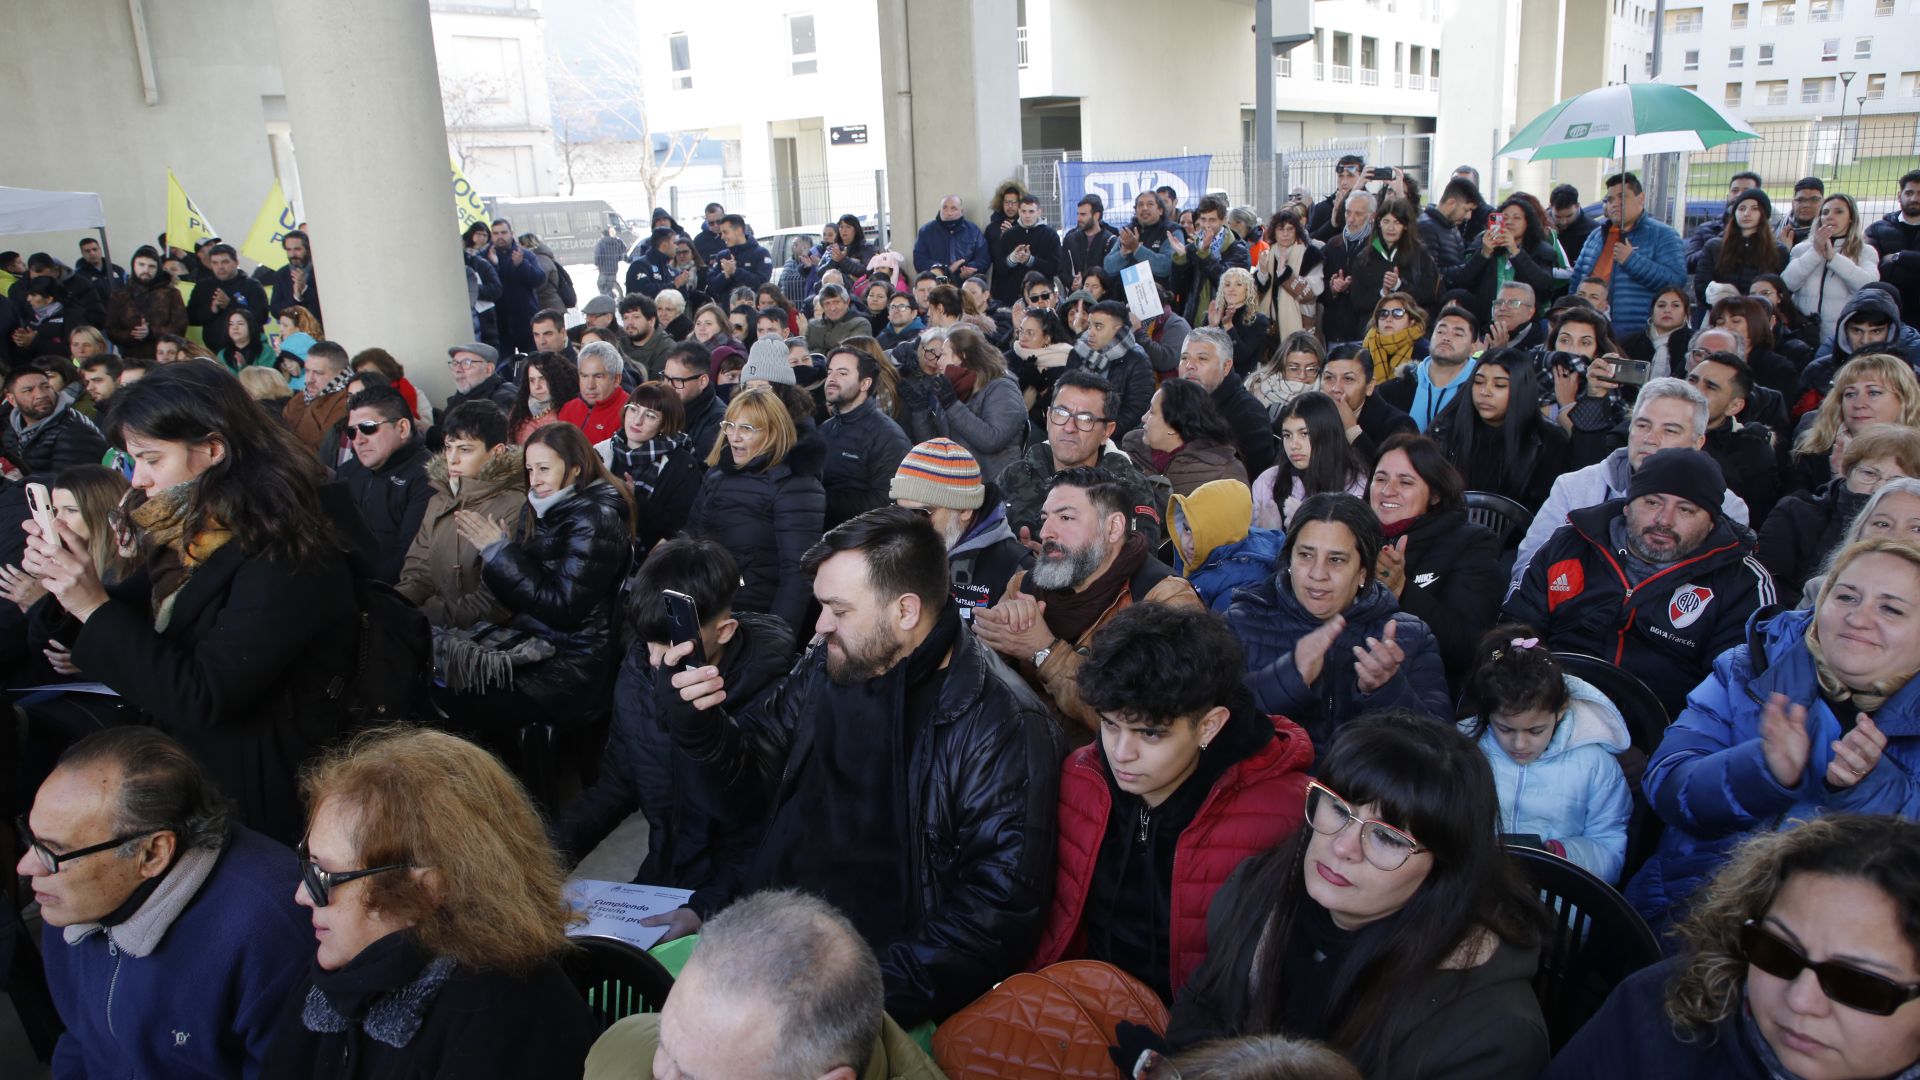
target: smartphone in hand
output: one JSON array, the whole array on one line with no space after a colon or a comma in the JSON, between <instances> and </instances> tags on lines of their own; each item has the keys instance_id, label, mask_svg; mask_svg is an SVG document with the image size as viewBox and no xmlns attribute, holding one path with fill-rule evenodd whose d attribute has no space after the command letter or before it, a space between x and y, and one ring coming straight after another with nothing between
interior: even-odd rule
<instances>
[{"instance_id":1,"label":"smartphone in hand","mask_svg":"<svg viewBox=\"0 0 1920 1080\"><path fill-rule=\"evenodd\" d=\"M693 600L689 595L671 590L661 590L667 607L668 625L671 646L676 646L684 642L692 642L693 650L680 664L682 670L703 667L707 662L701 638L699 617Z\"/></svg>"},{"instance_id":2,"label":"smartphone in hand","mask_svg":"<svg viewBox=\"0 0 1920 1080\"><path fill-rule=\"evenodd\" d=\"M58 544L58 534L49 490L45 484L34 482L26 485L26 497L32 516L39 528L41 536L51 542Z\"/></svg>"}]
</instances>

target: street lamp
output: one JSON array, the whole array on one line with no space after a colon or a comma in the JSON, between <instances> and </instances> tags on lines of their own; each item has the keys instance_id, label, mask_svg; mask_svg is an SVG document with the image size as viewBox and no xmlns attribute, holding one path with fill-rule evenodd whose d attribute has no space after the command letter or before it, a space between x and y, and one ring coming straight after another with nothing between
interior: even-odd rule
<instances>
[{"instance_id":1,"label":"street lamp","mask_svg":"<svg viewBox=\"0 0 1920 1080\"><path fill-rule=\"evenodd\" d=\"M1857 72L1852 70L1839 71L1839 77L1842 83L1842 89L1840 95L1840 125L1835 157L1835 180L1838 181L1841 164L1844 152L1844 145L1846 132L1845 125L1845 104L1851 80L1856 76Z\"/></svg>"}]
</instances>

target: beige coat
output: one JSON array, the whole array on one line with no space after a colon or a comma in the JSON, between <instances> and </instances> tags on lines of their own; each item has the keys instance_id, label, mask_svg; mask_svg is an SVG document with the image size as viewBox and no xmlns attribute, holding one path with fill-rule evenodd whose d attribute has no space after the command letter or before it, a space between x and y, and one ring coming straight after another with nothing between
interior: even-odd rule
<instances>
[{"instance_id":1,"label":"beige coat","mask_svg":"<svg viewBox=\"0 0 1920 1080\"><path fill-rule=\"evenodd\" d=\"M434 491L419 529L409 549L396 589L422 609L435 627L465 628L483 620L503 624L512 616L491 594L482 581L480 553L457 534L453 513L464 508L500 519L510 535L517 535L527 506L527 484L520 450L516 447L488 462L477 479L464 482L458 496L452 490L443 454L432 457L426 469Z\"/></svg>"}]
</instances>

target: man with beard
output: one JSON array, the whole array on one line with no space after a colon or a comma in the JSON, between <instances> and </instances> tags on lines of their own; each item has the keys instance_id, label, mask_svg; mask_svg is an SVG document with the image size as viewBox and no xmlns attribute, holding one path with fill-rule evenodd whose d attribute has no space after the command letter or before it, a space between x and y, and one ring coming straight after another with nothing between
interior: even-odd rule
<instances>
[{"instance_id":1,"label":"man with beard","mask_svg":"<svg viewBox=\"0 0 1920 1080\"><path fill-rule=\"evenodd\" d=\"M890 493L895 505L927 516L946 544L953 598L963 619L971 619L975 611L999 603L1013 574L1033 567L1035 554L1010 531L1005 507L994 489L983 480L977 459L959 443L943 437L917 444L905 457L891 481Z\"/></svg>"},{"instance_id":2,"label":"man with beard","mask_svg":"<svg viewBox=\"0 0 1920 1080\"><path fill-rule=\"evenodd\" d=\"M1065 236L1062 246L1060 276L1068 281L1071 289L1080 289L1085 272L1103 267L1105 254L1117 240L1117 231L1104 223L1104 203L1099 195L1090 193L1081 198L1076 207L1076 227Z\"/></svg>"},{"instance_id":3,"label":"man with beard","mask_svg":"<svg viewBox=\"0 0 1920 1080\"><path fill-rule=\"evenodd\" d=\"M663 368L665 355L673 343L660 325L657 307L650 295L630 290L616 305L622 335L619 344L629 373L635 383L658 379Z\"/></svg>"},{"instance_id":4,"label":"man with beard","mask_svg":"<svg viewBox=\"0 0 1920 1080\"><path fill-rule=\"evenodd\" d=\"M1157 603L1205 609L1191 585L1171 568L1153 557L1145 537L1131 530L1131 504L1127 490L1100 469L1081 467L1064 470L1052 477L1043 513L1038 559L1032 571L1015 573L998 605L976 611L972 624L980 640L1009 660L1048 697L1058 715L1081 739L1099 732L1100 716L1080 700L1078 672L1100 628L1134 603Z\"/></svg>"},{"instance_id":5,"label":"man with beard","mask_svg":"<svg viewBox=\"0 0 1920 1080\"><path fill-rule=\"evenodd\" d=\"M815 626L822 644L807 653L777 692L730 716L723 708L728 688L715 665L687 666L693 642L678 644L661 656L659 710L687 765L680 779L723 826L764 819L765 834L747 869L743 891L796 887L839 907L879 956L888 1013L905 1029L946 1017L1016 970L1036 947L1053 876L1057 779L1065 743L1041 702L974 636L965 632L949 595L945 548L931 522L909 510L882 507L830 530L803 560L821 610Z\"/></svg>"},{"instance_id":6,"label":"man with beard","mask_svg":"<svg viewBox=\"0 0 1920 1080\"><path fill-rule=\"evenodd\" d=\"M889 485L912 444L900 425L879 408L872 395L879 375L879 362L866 351L843 345L829 352L824 387L825 404L832 414L818 429L828 448L823 478L827 493L825 525L830 529L860 514L887 504Z\"/></svg>"},{"instance_id":7,"label":"man with beard","mask_svg":"<svg viewBox=\"0 0 1920 1080\"><path fill-rule=\"evenodd\" d=\"M291 306L300 306L312 313L316 319L322 319L319 297L312 267L310 244L306 233L294 229L283 236L282 247L287 259L287 265L271 273L272 290L270 309L276 316Z\"/></svg>"},{"instance_id":8,"label":"man with beard","mask_svg":"<svg viewBox=\"0 0 1920 1080\"><path fill-rule=\"evenodd\" d=\"M1639 677L1677 717L1689 692L1706 677L1719 654L1743 642L1748 616L1775 601L1772 577L1754 556L1754 535L1730 521L1720 509L1727 490L1719 464L1703 450L1673 447L1650 454L1634 473L1624 498L1575 511L1536 554L1500 613L1500 621L1535 626L1549 648L1598 656Z\"/></svg>"},{"instance_id":9,"label":"man with beard","mask_svg":"<svg viewBox=\"0 0 1920 1080\"><path fill-rule=\"evenodd\" d=\"M1005 467L997 482L1006 499L1009 525L1030 550L1039 552L1044 505L1052 477L1069 468L1095 466L1126 489L1136 528L1153 548L1164 538L1162 509L1172 491L1163 477L1147 478L1126 454L1114 445L1117 426L1113 418L1119 407L1119 395L1110 382L1083 370L1068 370L1055 384L1052 403L1043 414L1047 440L1030 446L1021 459Z\"/></svg>"},{"instance_id":10,"label":"man with beard","mask_svg":"<svg viewBox=\"0 0 1920 1080\"><path fill-rule=\"evenodd\" d=\"M216 356L233 347L228 332L229 314L234 307L245 307L266 319L269 308L267 294L260 284L239 270L237 252L230 244L219 243L208 246L204 258L212 276L195 286L187 306L190 324L202 328L203 344Z\"/></svg>"},{"instance_id":11,"label":"man with beard","mask_svg":"<svg viewBox=\"0 0 1920 1080\"><path fill-rule=\"evenodd\" d=\"M184 335L188 327L186 304L171 275L162 269L159 254L152 246L144 246L135 251L131 261L132 277L126 288L117 290L109 297L105 330L123 357L153 358L158 341L164 335Z\"/></svg>"},{"instance_id":12,"label":"man with beard","mask_svg":"<svg viewBox=\"0 0 1920 1080\"><path fill-rule=\"evenodd\" d=\"M11 407L5 427L0 429L0 451L24 477L48 480L71 466L99 464L107 451L107 444L97 428L85 416L72 408L65 397L56 393L48 373L36 366L23 364L6 373L4 387L6 401Z\"/></svg>"}]
</instances>

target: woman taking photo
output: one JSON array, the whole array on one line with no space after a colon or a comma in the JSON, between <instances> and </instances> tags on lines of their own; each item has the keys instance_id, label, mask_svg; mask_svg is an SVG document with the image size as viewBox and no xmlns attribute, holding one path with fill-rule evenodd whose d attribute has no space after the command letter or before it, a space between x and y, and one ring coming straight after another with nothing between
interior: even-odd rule
<instances>
[{"instance_id":1,"label":"woman taking photo","mask_svg":"<svg viewBox=\"0 0 1920 1080\"><path fill-rule=\"evenodd\" d=\"M822 464L817 451L808 451L810 459L794 453L798 436L787 408L770 388L754 388L737 393L729 404L718 441L706 458L708 469L687 524L687 535L714 540L726 546L739 564L742 584L734 600L734 610L776 614L791 628L804 628L811 597L810 581L800 568L803 555L824 532L825 494L819 476Z\"/></svg>"},{"instance_id":2,"label":"woman taking photo","mask_svg":"<svg viewBox=\"0 0 1920 1080\"><path fill-rule=\"evenodd\" d=\"M1381 296L1374 308L1370 324L1362 343L1372 363L1375 385L1391 380L1403 365L1416 363L1429 355L1426 311L1407 292L1395 291Z\"/></svg>"},{"instance_id":3,"label":"woman taking photo","mask_svg":"<svg viewBox=\"0 0 1920 1080\"><path fill-rule=\"evenodd\" d=\"M1745 295L1759 276L1779 272L1788 264L1789 250L1775 239L1771 226L1771 202L1767 195L1756 186L1738 194L1727 211L1727 225L1723 234L1707 241L1699 262L1700 271L1695 274L1695 299L1702 308L1708 307L1707 286L1715 282L1731 285Z\"/></svg>"},{"instance_id":4,"label":"woman taking photo","mask_svg":"<svg viewBox=\"0 0 1920 1080\"><path fill-rule=\"evenodd\" d=\"M1313 331L1300 330L1289 334L1274 353L1258 367L1244 382L1248 392L1267 407L1270 417L1277 417L1281 409L1295 398L1316 388L1327 351Z\"/></svg>"},{"instance_id":5,"label":"woman taking photo","mask_svg":"<svg viewBox=\"0 0 1920 1080\"><path fill-rule=\"evenodd\" d=\"M1530 286L1536 299L1553 295L1554 275L1560 258L1542 220L1529 202L1512 196L1500 206L1469 250L1461 271L1460 286L1473 291L1476 312L1492 312L1502 287L1515 280Z\"/></svg>"},{"instance_id":6,"label":"woman taking photo","mask_svg":"<svg viewBox=\"0 0 1920 1080\"><path fill-rule=\"evenodd\" d=\"M1821 205L1819 219L1808 238L1795 246L1781 275L1800 310L1819 322L1821 342L1831 341L1836 331L1840 314L1859 287L1879 279L1879 253L1863 239L1863 228L1853 196L1838 193L1827 196Z\"/></svg>"},{"instance_id":7,"label":"woman taking photo","mask_svg":"<svg viewBox=\"0 0 1920 1080\"><path fill-rule=\"evenodd\" d=\"M1395 597L1376 577L1383 540L1379 523L1365 502L1346 494L1321 494L1304 502L1286 534L1280 570L1273 579L1236 594L1227 617L1247 655L1247 681L1262 711L1291 718L1309 732L1317 749L1326 747L1338 729L1354 716L1383 709L1406 709L1434 716L1452 716L1452 702L1440 657L1428 626L1416 616L1399 612Z\"/></svg>"},{"instance_id":8,"label":"woman taking photo","mask_svg":"<svg viewBox=\"0 0 1920 1080\"><path fill-rule=\"evenodd\" d=\"M1154 394L1141 426L1123 437L1122 447L1146 477L1166 477L1174 495L1185 496L1204 483L1227 478L1245 484L1248 479L1230 426L1219 413L1210 395L1200 384L1178 377L1163 381Z\"/></svg>"},{"instance_id":9,"label":"woman taking photo","mask_svg":"<svg viewBox=\"0 0 1920 1080\"><path fill-rule=\"evenodd\" d=\"M1436 310L1440 294L1440 275L1431 255L1422 246L1415 224L1417 213L1404 198L1388 197L1381 202L1371 238L1351 263L1352 290L1357 304L1365 304L1392 293L1404 294L1423 311Z\"/></svg>"},{"instance_id":10,"label":"woman taking photo","mask_svg":"<svg viewBox=\"0 0 1920 1080\"><path fill-rule=\"evenodd\" d=\"M260 314L246 307L235 307L226 314L226 323L230 345L218 354L219 361L233 374L249 366L274 366L276 353L263 334Z\"/></svg>"},{"instance_id":11,"label":"woman taking photo","mask_svg":"<svg viewBox=\"0 0 1920 1080\"><path fill-rule=\"evenodd\" d=\"M685 409L677 393L664 382L646 382L636 387L628 399L620 429L594 448L613 475L629 485L636 505L636 549L641 557L657 543L682 531L705 473L705 465L684 428Z\"/></svg>"},{"instance_id":12,"label":"woman taking photo","mask_svg":"<svg viewBox=\"0 0 1920 1080\"><path fill-rule=\"evenodd\" d=\"M1445 723L1414 712L1355 718L1335 739L1307 791L1306 824L1278 848L1241 865L1208 910L1208 957L1172 1010L1167 1039L1178 1048L1221 1037L1271 1033L1325 1040L1376 1080L1530 1077L1547 1063L1549 1037L1532 988L1544 918L1537 895L1508 860L1497 837L1497 799L1489 764L1465 737Z\"/></svg>"},{"instance_id":13,"label":"woman taking photo","mask_svg":"<svg viewBox=\"0 0 1920 1080\"><path fill-rule=\"evenodd\" d=\"M1419 618L1433 633L1450 687L1463 685L1481 629L1493 623L1506 582L1499 569L1499 545L1490 530L1466 518L1463 481L1432 438L1400 432L1383 443L1368 492L1368 502L1380 523L1384 540L1377 563L1375 578L1397 599L1399 610Z\"/></svg>"},{"instance_id":14,"label":"woman taking photo","mask_svg":"<svg viewBox=\"0 0 1920 1080\"><path fill-rule=\"evenodd\" d=\"M1920 1063L1920 827L1909 818L1840 813L1754 837L1707 885L1692 913L1676 928L1681 954L1630 976L1554 1059L1543 1080L1723 1078L1730 1080L1846 1080L1865 1077L1912 1077Z\"/></svg>"},{"instance_id":15,"label":"woman taking photo","mask_svg":"<svg viewBox=\"0 0 1920 1080\"><path fill-rule=\"evenodd\" d=\"M1911 680L1920 667L1920 637L1912 624L1920 604L1920 549L1899 540L1873 539L1855 543L1837 555L1812 610L1784 611L1757 622L1748 630L1748 642L1723 653L1648 761L1643 783L1648 800L1667 826L1652 857L1631 882L1626 895L1656 929L1683 911L1744 837L1833 811L1911 816L1920 805L1920 685Z\"/></svg>"},{"instance_id":16,"label":"woman taking photo","mask_svg":"<svg viewBox=\"0 0 1920 1080\"><path fill-rule=\"evenodd\" d=\"M1875 424L1864 428L1848 444L1840 459L1841 472L1817 493L1797 492L1778 502L1760 527L1757 556L1773 578L1780 603L1797 606L1805 584L1841 545L1871 496L1888 480L1920 476L1920 429L1896 424Z\"/></svg>"},{"instance_id":17,"label":"woman taking photo","mask_svg":"<svg viewBox=\"0 0 1920 1080\"><path fill-rule=\"evenodd\" d=\"M1833 385L1817 410L1801 418L1793 444L1794 468L1786 482L1812 492L1820 491L1834 475L1835 458L1845 452L1845 443L1872 424L1897 424L1920 429L1920 383L1907 361L1885 353L1870 353L1851 358L1835 375Z\"/></svg>"},{"instance_id":18,"label":"woman taking photo","mask_svg":"<svg viewBox=\"0 0 1920 1080\"><path fill-rule=\"evenodd\" d=\"M1008 374L1003 356L972 326L951 327L928 364L929 351L923 347L920 376L901 381L901 390L907 418L904 428L915 443L938 437L952 438L966 448L978 462L983 476L998 476L1001 470L1020 458L1027 429L1027 411L1019 384Z\"/></svg>"},{"instance_id":19,"label":"woman taking photo","mask_svg":"<svg viewBox=\"0 0 1920 1080\"><path fill-rule=\"evenodd\" d=\"M1568 436L1562 428L1546 420L1536 405L1539 399L1536 365L1530 356L1518 349L1504 348L1484 352L1472 375L1467 394L1461 395L1437 424L1432 436L1463 476L1466 490L1499 493L1536 513L1544 503L1555 479L1565 471Z\"/></svg>"},{"instance_id":20,"label":"woman taking photo","mask_svg":"<svg viewBox=\"0 0 1920 1080\"><path fill-rule=\"evenodd\" d=\"M1243 375L1250 373L1265 354L1270 344L1270 318L1258 310L1254 296L1254 278L1248 270L1238 267L1230 267L1221 273L1217 296L1209 305L1206 312L1205 325L1225 329L1233 341L1233 366L1235 371Z\"/></svg>"},{"instance_id":21,"label":"woman taking photo","mask_svg":"<svg viewBox=\"0 0 1920 1080\"><path fill-rule=\"evenodd\" d=\"M307 760L342 729L347 706L330 684L356 668L359 639L354 577L341 538L322 507L314 458L227 373L210 364L181 363L162 366L115 393L105 435L133 460L132 492L123 506L122 542L138 549L145 571L109 588L103 585L89 544L64 525L58 537L30 536L22 569L38 578L82 627L70 644L73 665L117 692L147 723L173 735L191 750L237 803L244 823L283 840L297 836L301 815L294 779Z\"/></svg>"},{"instance_id":22,"label":"woman taking photo","mask_svg":"<svg viewBox=\"0 0 1920 1080\"><path fill-rule=\"evenodd\" d=\"M403 727L370 732L325 758L303 781L311 822L298 850L303 880L293 900L310 911L318 942L312 973L294 984L263 1063L262 1076L299 1078L518 1077L577 1073L598 1031L591 1013L557 962L572 949L565 932L573 916L562 892L564 877L540 819L520 787L489 752L446 733Z\"/></svg>"},{"instance_id":23,"label":"woman taking photo","mask_svg":"<svg viewBox=\"0 0 1920 1080\"><path fill-rule=\"evenodd\" d=\"M1318 323L1317 301L1324 288L1323 245L1308 238L1302 221L1292 210L1282 209L1274 214L1265 231L1265 245L1256 256L1253 278L1257 293L1257 309L1269 319L1270 336L1285 339Z\"/></svg>"},{"instance_id":24,"label":"woman taking photo","mask_svg":"<svg viewBox=\"0 0 1920 1080\"><path fill-rule=\"evenodd\" d=\"M499 520L471 510L455 511L456 530L481 554L483 584L512 617L501 635L435 635L436 670L447 685L435 693L453 723L495 745L510 745L514 734L534 717L563 718L586 715L603 703L617 664L612 607L628 564L634 529L634 504L626 489L608 471L579 428L559 422L537 428L523 449L530 509L516 537Z\"/></svg>"},{"instance_id":25,"label":"woman taking photo","mask_svg":"<svg viewBox=\"0 0 1920 1080\"><path fill-rule=\"evenodd\" d=\"M54 517L86 545L96 573L103 584L112 585L124 580L139 569L133 559L120 553L111 522L130 487L126 478L117 470L96 464L67 468L56 477L49 494ZM48 682L47 675L65 677L80 674L70 661L69 644L81 627L38 581L15 566L0 567L0 594L13 601L25 615L28 650L26 679L33 682Z\"/></svg>"},{"instance_id":26,"label":"woman taking photo","mask_svg":"<svg viewBox=\"0 0 1920 1080\"><path fill-rule=\"evenodd\" d=\"M1339 407L1325 393L1310 391L1299 395L1282 408L1273 425L1280 437L1281 453L1279 461L1256 478L1253 487L1255 528L1286 529L1300 504L1313 495L1341 492L1358 497L1365 494L1369 475L1347 439Z\"/></svg>"},{"instance_id":27,"label":"woman taking photo","mask_svg":"<svg viewBox=\"0 0 1920 1080\"><path fill-rule=\"evenodd\" d=\"M1656 295L1651 309L1647 328L1623 339L1619 344L1620 353L1630 359L1650 361L1651 365L1649 378L1673 376L1677 370L1683 379L1687 370L1684 359L1691 337L1692 299L1683 287L1666 288Z\"/></svg>"},{"instance_id":28,"label":"woman taking photo","mask_svg":"<svg viewBox=\"0 0 1920 1080\"><path fill-rule=\"evenodd\" d=\"M535 430L558 420L560 411L567 404L579 398L579 377L576 365L560 354L542 352L530 357L525 364L515 402L508 418L510 436L515 446L524 446Z\"/></svg>"}]
</instances>

